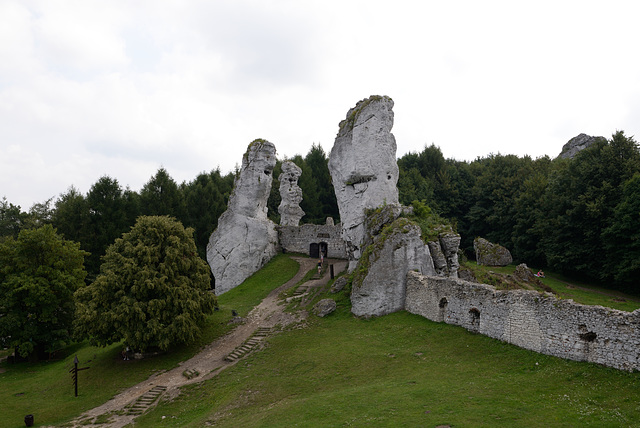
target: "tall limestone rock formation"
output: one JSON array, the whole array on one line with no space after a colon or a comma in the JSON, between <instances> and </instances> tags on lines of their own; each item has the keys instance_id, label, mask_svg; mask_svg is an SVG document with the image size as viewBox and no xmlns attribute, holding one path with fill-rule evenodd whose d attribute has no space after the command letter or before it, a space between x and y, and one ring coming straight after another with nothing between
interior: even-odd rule
<instances>
[{"instance_id":1,"label":"tall limestone rock formation","mask_svg":"<svg viewBox=\"0 0 640 428\"><path fill-rule=\"evenodd\" d=\"M299 226L299 222L305 213L299 205L303 198L302 190L298 185L298 180L301 175L302 171L296 164L291 161L284 161L281 166L282 172L279 177L280 185L279 189L281 197L281 202L278 209L281 217L280 226Z\"/></svg>"},{"instance_id":2,"label":"tall limestone rock formation","mask_svg":"<svg viewBox=\"0 0 640 428\"><path fill-rule=\"evenodd\" d=\"M391 130L394 118L392 99L386 96L373 96L361 101L347 113L346 119L340 123L338 134L331 152L328 164L334 187L343 228L343 237L346 242L349 261L349 272L354 269L363 250L365 210L374 209L385 204L398 204L397 182L398 178L398 168L396 160L396 142Z\"/></svg>"},{"instance_id":3,"label":"tall limestone rock formation","mask_svg":"<svg viewBox=\"0 0 640 428\"><path fill-rule=\"evenodd\" d=\"M273 144L264 140L255 140L249 146L243 157L242 166L234 184L234 188L230 197L227 209L218 220L218 226L211 236L207 248L207 259L215 279L215 293L219 295L239 285L247 278L265 265L277 252L277 234L274 223L267 218L267 204L272 182L272 173L276 163L276 150Z\"/></svg>"}]
</instances>

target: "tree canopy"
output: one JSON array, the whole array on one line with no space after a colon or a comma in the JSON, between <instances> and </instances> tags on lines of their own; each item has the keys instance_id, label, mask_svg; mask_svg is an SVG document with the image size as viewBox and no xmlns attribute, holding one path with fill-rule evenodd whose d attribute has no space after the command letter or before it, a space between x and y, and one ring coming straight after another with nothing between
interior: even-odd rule
<instances>
[{"instance_id":1,"label":"tree canopy","mask_svg":"<svg viewBox=\"0 0 640 428\"><path fill-rule=\"evenodd\" d=\"M76 324L79 336L90 338L92 343L103 346L121 341L134 350L144 351L150 348L165 350L174 344L191 342L196 339L207 314L212 313L215 303L215 296L210 291L210 273L208 265L198 256L191 229L185 229L181 223L167 216L140 216L132 229L109 246L104 257L101 272L94 282L77 290L75 295L78 305Z\"/></svg>"},{"instance_id":2,"label":"tree canopy","mask_svg":"<svg viewBox=\"0 0 640 428\"><path fill-rule=\"evenodd\" d=\"M86 274L83 264L85 252L79 249L80 244L62 239L50 224L38 228L21 230L17 238L9 238L0 243L0 338L6 346L14 347L21 357L40 355L60 349L69 342L72 336L71 332L75 308L73 294L84 282Z\"/></svg>"}]
</instances>

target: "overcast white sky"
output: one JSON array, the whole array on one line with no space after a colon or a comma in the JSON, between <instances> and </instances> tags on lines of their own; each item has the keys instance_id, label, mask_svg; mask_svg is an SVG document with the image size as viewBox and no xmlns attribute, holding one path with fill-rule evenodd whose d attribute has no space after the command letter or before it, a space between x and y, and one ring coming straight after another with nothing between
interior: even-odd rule
<instances>
[{"instance_id":1,"label":"overcast white sky","mask_svg":"<svg viewBox=\"0 0 640 428\"><path fill-rule=\"evenodd\" d=\"M33 203L56 197L74 184L83 194L104 174L137 191L163 165L178 183L194 179L198 173L220 167L223 173L233 170L252 139L263 138L275 143L280 158L307 153L313 143L320 143L327 153L331 150L341 119L360 100L374 94L393 97L398 157L434 142L449 159L470 160L493 153L555 157L569 139L581 133L609 137L618 129L640 138L640 1L468 1L232 0L120 1L0 0L0 195L27 210Z\"/></svg>"}]
</instances>

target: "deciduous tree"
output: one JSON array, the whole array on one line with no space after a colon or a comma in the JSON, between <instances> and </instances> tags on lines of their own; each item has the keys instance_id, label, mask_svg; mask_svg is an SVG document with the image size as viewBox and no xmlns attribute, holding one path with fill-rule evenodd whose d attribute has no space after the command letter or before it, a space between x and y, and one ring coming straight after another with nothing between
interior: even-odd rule
<instances>
[{"instance_id":1,"label":"deciduous tree","mask_svg":"<svg viewBox=\"0 0 640 428\"><path fill-rule=\"evenodd\" d=\"M83 284L86 273L83 264L84 252L77 243L62 239L51 225L46 225L39 228L22 230L16 239L10 238L0 243L0 338L4 340L6 346L14 347L19 355L23 357L51 352L61 348L70 340L75 307L73 293Z\"/></svg>"}]
</instances>

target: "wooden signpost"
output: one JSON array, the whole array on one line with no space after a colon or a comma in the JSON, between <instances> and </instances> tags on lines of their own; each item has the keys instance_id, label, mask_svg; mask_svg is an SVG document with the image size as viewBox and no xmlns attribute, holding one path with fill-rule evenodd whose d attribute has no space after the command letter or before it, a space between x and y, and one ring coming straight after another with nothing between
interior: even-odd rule
<instances>
[{"instance_id":1,"label":"wooden signpost","mask_svg":"<svg viewBox=\"0 0 640 428\"><path fill-rule=\"evenodd\" d=\"M78 371L89 369L91 367L88 367L78 368L78 365L79 361L76 354L74 361L74 367L69 370L70 373L72 373L72 378L74 383L75 393L76 398L78 395Z\"/></svg>"}]
</instances>

